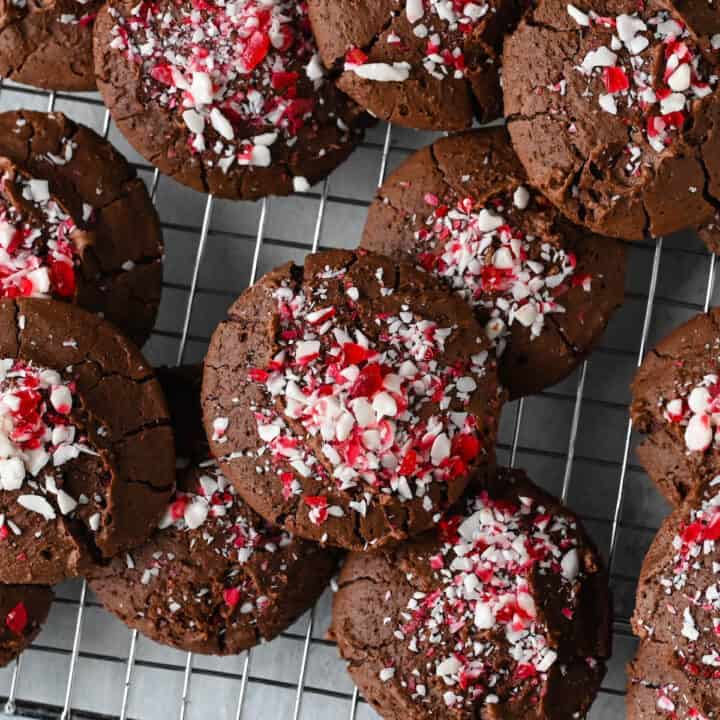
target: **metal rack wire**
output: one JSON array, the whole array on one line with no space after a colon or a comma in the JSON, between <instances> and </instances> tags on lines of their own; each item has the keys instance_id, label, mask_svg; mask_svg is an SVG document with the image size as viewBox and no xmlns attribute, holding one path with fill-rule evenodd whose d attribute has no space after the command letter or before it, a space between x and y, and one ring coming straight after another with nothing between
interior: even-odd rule
<instances>
[{"instance_id":1,"label":"metal rack wire","mask_svg":"<svg viewBox=\"0 0 720 720\"><path fill-rule=\"evenodd\" d=\"M250 718L376 718L348 681L337 680L343 668L321 631L327 615L327 601L280 637L284 646L273 644L246 652L238 660L214 662L153 647L135 632L112 627L106 615L92 634L93 648L84 646L91 634L86 625L88 614L101 615L84 581L61 591L55 605L65 624L46 642L44 631L34 646L11 668L0 671L0 696L5 696L5 715L30 717L150 719L207 717L246 720ZM536 466L533 478L558 494L583 516L606 555L614 583L629 586L620 595L630 597L636 574L625 570L626 548L621 541L625 531L651 537L665 510L654 497L641 490L648 512L635 506L638 492L629 492L630 480L643 475L632 459L633 435L625 410L626 396L604 391L602 380L594 378L594 366L633 370L641 361L655 331L658 336L685 316L709 307L713 299L716 259L702 250L697 240L675 238L664 251L664 240L633 247L626 317L614 334L622 341L605 343L572 378L544 395L509 405L504 414L499 451L506 463ZM316 191L302 194L303 214L314 213L310 244L294 238L270 238L267 231L272 210L291 201L276 199L261 200L254 234L212 228L218 201L208 194L200 214L182 223L163 222L163 228L197 236L186 282L166 282L166 293L187 293L184 303L172 297L167 304L179 321L179 330L158 330L164 350L150 360L183 363L190 347L201 352L214 323L208 322L204 333L195 333L199 295L216 295L226 306L245 285L253 283L264 266L263 251L272 246L274 258L334 245L334 238L323 235L329 206L367 205L351 196L329 194L341 168ZM8 84L0 87L0 110L30 105L53 111L59 101L81 110L98 116L101 133L107 138L113 125L97 96L50 93ZM218 236L242 245L249 255L249 279L228 292L202 285L203 267L213 253L211 238ZM623 686L622 665L635 648L629 630L629 605L624 601L615 621L616 658L591 717L600 720L621 717ZM362 146L368 157L374 157L376 178L381 183L389 166L391 153L405 154L413 148L394 141L399 132L385 125ZM585 438L597 432L594 414L612 415L617 452L596 457ZM659 292L662 257L671 253L677 267L689 267L681 292ZM163 689L138 678L142 670L179 681L174 701L153 700ZM561 404L566 417L552 427L543 428L544 403ZM114 697L103 697L103 680L94 693L92 675L109 666ZM138 166L147 176L153 199L157 198L160 183L172 183L139 161ZM589 483L596 470L611 481L595 500L589 493L601 487L600 481ZM267 669L284 664L288 652L292 660L284 673L274 674ZM704 287L703 302L698 301L699 267L702 271ZM125 637L127 652L119 652L115 638ZM654 323L655 307L663 307L663 322ZM626 335L639 331L638 342L631 348ZM410 144L421 145L429 138L416 135ZM633 500L631 518L625 514L627 500ZM222 700L212 697L215 688L222 688ZM552 468L553 480L545 478L543 469ZM52 677L53 692L41 685ZM604 511L594 511L599 502Z\"/></svg>"}]
</instances>

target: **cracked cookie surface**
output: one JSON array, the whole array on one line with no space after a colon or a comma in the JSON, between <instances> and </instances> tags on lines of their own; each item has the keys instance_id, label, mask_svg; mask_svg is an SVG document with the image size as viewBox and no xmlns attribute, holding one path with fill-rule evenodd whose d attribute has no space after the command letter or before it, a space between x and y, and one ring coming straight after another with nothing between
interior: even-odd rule
<instances>
[{"instance_id":1,"label":"cracked cookie surface","mask_svg":"<svg viewBox=\"0 0 720 720\"><path fill-rule=\"evenodd\" d=\"M709 313L698 315L661 340L645 358L632 383L631 416L635 429L646 436L636 450L638 458L651 478L669 501L677 506L696 487L704 484L720 473L720 436L717 431L720 403L720 309L712 309Z\"/></svg>"},{"instance_id":2,"label":"cracked cookie surface","mask_svg":"<svg viewBox=\"0 0 720 720\"><path fill-rule=\"evenodd\" d=\"M66 272L58 276L64 283L64 293L51 292L53 297L76 303L112 321L140 346L144 343L153 328L161 295L163 241L158 217L146 188L126 159L107 141L88 128L75 123L61 113L45 113L22 110L0 113L0 155L32 179L42 199L46 194L52 196L76 225L77 241L65 248L73 258L75 269L72 277Z\"/></svg>"},{"instance_id":3,"label":"cracked cookie surface","mask_svg":"<svg viewBox=\"0 0 720 720\"><path fill-rule=\"evenodd\" d=\"M552 204L531 187L503 129L470 131L440 140L410 157L383 184L370 208L361 246L419 266L441 279L449 288L468 301L497 351L500 380L513 398L537 392L563 379L589 354L624 296L625 252L622 244L612 239L594 235L567 222Z\"/></svg>"},{"instance_id":4,"label":"cracked cookie surface","mask_svg":"<svg viewBox=\"0 0 720 720\"><path fill-rule=\"evenodd\" d=\"M205 363L202 393L205 426L213 454L242 497L269 522L281 524L296 535L340 547L360 549L397 542L437 524L443 511L455 502L473 475L483 473L493 461L497 419L503 398L487 339L466 303L446 292L433 277L374 253L335 251L310 255L303 268L289 263L270 273L239 297L213 336Z\"/></svg>"},{"instance_id":5,"label":"cracked cookie surface","mask_svg":"<svg viewBox=\"0 0 720 720\"><path fill-rule=\"evenodd\" d=\"M48 3L35 0L6 0L0 7L0 77L17 82L51 90L66 91L87 91L95 89L92 49L92 30L95 17L102 4L102 0L52 0Z\"/></svg>"},{"instance_id":6,"label":"cracked cookie surface","mask_svg":"<svg viewBox=\"0 0 720 720\"><path fill-rule=\"evenodd\" d=\"M290 533L269 525L245 504L210 456L202 423L199 398L201 367L158 370L158 376L168 399L178 452L177 490L158 529L144 545L130 552L131 564L123 557L115 557L108 566L97 570L89 577L90 586L108 610L155 641L189 651L210 654L235 654L276 636L313 604L326 587L336 567L337 554L293 537Z\"/></svg>"},{"instance_id":7,"label":"cracked cookie surface","mask_svg":"<svg viewBox=\"0 0 720 720\"><path fill-rule=\"evenodd\" d=\"M340 70L337 85L352 98L376 117L407 127L431 130L455 130L469 128L475 119L486 122L503 115L500 82L501 55L503 36L517 23L524 5L518 0L489 0L465 3L448 0L309 0L309 13L322 59L328 68Z\"/></svg>"},{"instance_id":8,"label":"cracked cookie surface","mask_svg":"<svg viewBox=\"0 0 720 720\"><path fill-rule=\"evenodd\" d=\"M682 719L712 720L720 715L720 699L717 684L720 650L717 631L720 626L720 593L718 589L718 571L720 560L720 478L715 478L702 487L696 488L686 502L668 517L660 528L646 556L639 578L635 611L632 620L633 631L641 640L638 653L628 669L627 716L629 720L669 720Z\"/></svg>"},{"instance_id":9,"label":"cracked cookie surface","mask_svg":"<svg viewBox=\"0 0 720 720\"><path fill-rule=\"evenodd\" d=\"M348 156L361 137L369 118L328 79L317 54L304 5L285 0L237 3L185 2L114 0L101 9L96 23L94 49L98 87L120 130L140 154L166 174L194 189L227 198L246 199L304 191L328 174Z\"/></svg>"},{"instance_id":10,"label":"cracked cookie surface","mask_svg":"<svg viewBox=\"0 0 720 720\"><path fill-rule=\"evenodd\" d=\"M437 530L430 531L395 549L350 554L339 575L339 590L334 596L331 632L362 695L385 720L430 720L485 718L556 718L564 720L584 716L599 689L610 648L610 607L607 575L597 553L575 516L557 501L529 482L523 472L502 470L486 490L471 488L465 498L447 515Z\"/></svg>"},{"instance_id":11,"label":"cracked cookie surface","mask_svg":"<svg viewBox=\"0 0 720 720\"><path fill-rule=\"evenodd\" d=\"M96 561L125 551L145 540L158 523L174 485L174 446L163 394L151 370L139 352L111 324L73 305L42 299L0 300L0 357L2 370L0 420L0 537L0 578L7 583L53 584L87 570Z\"/></svg>"},{"instance_id":12,"label":"cracked cookie surface","mask_svg":"<svg viewBox=\"0 0 720 720\"><path fill-rule=\"evenodd\" d=\"M701 236L712 249L718 249L717 211L720 204L720 101L718 90L720 59L720 8L713 4L652 0L639 6L630 0L590 0L569 5L559 0L541 0L505 44L503 85L505 108L513 143L531 181L571 219L603 234L636 241L648 234L655 237L688 228L702 228Z\"/></svg>"}]
</instances>

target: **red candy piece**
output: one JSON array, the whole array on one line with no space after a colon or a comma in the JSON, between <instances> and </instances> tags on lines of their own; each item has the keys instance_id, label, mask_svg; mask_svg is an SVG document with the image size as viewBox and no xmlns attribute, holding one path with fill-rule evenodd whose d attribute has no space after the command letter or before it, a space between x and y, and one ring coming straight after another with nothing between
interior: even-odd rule
<instances>
[{"instance_id":1,"label":"red candy piece","mask_svg":"<svg viewBox=\"0 0 720 720\"><path fill-rule=\"evenodd\" d=\"M21 601L6 615L6 626L14 633L18 635L22 634L28 623L28 614L25 606Z\"/></svg>"}]
</instances>

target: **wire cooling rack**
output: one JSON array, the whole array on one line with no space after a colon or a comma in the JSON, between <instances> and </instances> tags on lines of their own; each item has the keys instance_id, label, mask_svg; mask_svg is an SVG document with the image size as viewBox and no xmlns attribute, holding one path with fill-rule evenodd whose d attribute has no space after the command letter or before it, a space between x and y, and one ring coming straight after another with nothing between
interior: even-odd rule
<instances>
[{"instance_id":1,"label":"wire cooling rack","mask_svg":"<svg viewBox=\"0 0 720 720\"><path fill-rule=\"evenodd\" d=\"M501 422L499 461L525 468L536 482L562 498L579 514L608 561L615 600L614 653L602 691L590 714L591 720L623 718L625 667L636 646L629 627L637 576L644 554L668 508L636 462L633 452L636 439L628 420L629 381L647 349L671 329L719 299L714 294L715 261L694 235L686 233L630 247L626 304L615 316L598 350L574 375L542 395L507 405ZM325 639L330 613L330 592L326 592L314 609L274 641L232 658L209 658L164 648L131 631L105 612L81 580L60 585L46 628L20 661L0 671L0 718L114 718L140 720L370 720L377 717L354 689L333 644ZM413 150L430 142L434 136L379 124L351 158L324 183L306 193L252 203L222 201L185 189L152 169L123 140L96 94L50 93L7 83L0 85L0 111L21 108L62 111L112 140L136 166L158 206L166 242L164 291L156 329L144 350L155 365L202 360L211 332L233 299L262 273L289 259L300 261L306 253L328 247L356 247L367 208L379 180Z\"/></svg>"}]
</instances>

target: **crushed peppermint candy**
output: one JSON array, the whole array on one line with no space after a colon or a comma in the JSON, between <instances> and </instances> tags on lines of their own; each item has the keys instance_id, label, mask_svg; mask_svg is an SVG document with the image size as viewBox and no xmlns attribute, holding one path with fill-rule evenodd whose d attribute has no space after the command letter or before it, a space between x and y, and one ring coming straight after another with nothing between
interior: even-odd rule
<instances>
[{"instance_id":1,"label":"crushed peppermint candy","mask_svg":"<svg viewBox=\"0 0 720 720\"><path fill-rule=\"evenodd\" d=\"M720 385L717 374L710 373L704 376L700 382L692 388L684 390L683 394L664 402L663 415L667 422L684 427L684 438L686 447L689 452L704 452L711 447L716 447L720 442Z\"/></svg>"},{"instance_id":2,"label":"crushed peppermint candy","mask_svg":"<svg viewBox=\"0 0 720 720\"><path fill-rule=\"evenodd\" d=\"M247 166L267 168L285 151L274 149L294 145L302 131L324 124L335 128L334 140L347 140L350 131L342 117L336 116L319 90L325 84L325 73L318 56L308 21L306 4L286 0L243 0L239 2L225 2L221 0L185 0L175 3L143 0L124 16L115 8L109 9L115 20L111 33L110 49L125 54L126 59L141 69L143 89L149 99L174 116L187 130L189 151L209 167L219 167L223 173ZM292 184L298 189L305 190L305 177Z\"/></svg>"},{"instance_id":3,"label":"crushed peppermint candy","mask_svg":"<svg viewBox=\"0 0 720 720\"><path fill-rule=\"evenodd\" d=\"M633 624L644 632L671 647L684 673L694 677L716 680L720 677L720 560L720 492L718 488L720 476L709 483L701 497L693 507L688 509L678 524L665 554L659 557L661 565L648 577L648 582L657 587L655 592L649 587L647 595L649 599L656 595L660 610L666 616L659 627L658 604L639 602Z\"/></svg>"},{"instance_id":4,"label":"crushed peppermint candy","mask_svg":"<svg viewBox=\"0 0 720 720\"><path fill-rule=\"evenodd\" d=\"M627 157L626 172L632 176L640 174L648 150L660 153L673 143L685 128L694 104L716 91L719 79L717 73L700 51L693 36L683 22L665 10L642 9L638 12L611 17L601 16L593 11L586 13L572 5L568 5L568 13L586 35L601 44L588 51L575 70L587 78L586 96L594 97L603 112L623 116L632 140L625 149Z\"/></svg>"},{"instance_id":5,"label":"crushed peppermint candy","mask_svg":"<svg viewBox=\"0 0 720 720\"><path fill-rule=\"evenodd\" d=\"M5 491L20 491L15 501L24 509L41 516L48 522L59 515L72 517L79 503L62 486L64 465L83 454L96 454L88 445L84 433L74 423L72 415L75 404L76 383L64 379L57 371L37 366L19 359L0 359L0 488Z\"/></svg>"},{"instance_id":6,"label":"crushed peppermint candy","mask_svg":"<svg viewBox=\"0 0 720 720\"><path fill-rule=\"evenodd\" d=\"M47 181L30 178L16 171L6 170L0 179L0 297L53 297L62 299L74 296L76 289L75 267L79 260L76 246L73 237L78 229L74 221L60 204L50 195Z\"/></svg>"},{"instance_id":7,"label":"crushed peppermint candy","mask_svg":"<svg viewBox=\"0 0 720 720\"><path fill-rule=\"evenodd\" d=\"M459 80L466 78L466 72L481 62L493 62L489 57L480 57L474 36L478 29L495 11L490 2L466 2L462 0L408 0L404 10L391 11L391 18L399 18L402 13L411 27L412 37L405 41L395 31L396 24L392 22L380 33L390 51L396 53L397 49L421 43L421 60L417 62L414 50L408 49L407 58L415 60L415 65L405 59L393 62L375 62L359 47L349 47L344 59L344 70L355 74L361 78L378 82L405 82L415 71L424 72L439 81L448 78Z\"/></svg>"},{"instance_id":8,"label":"crushed peppermint candy","mask_svg":"<svg viewBox=\"0 0 720 720\"><path fill-rule=\"evenodd\" d=\"M503 352L513 323L528 328L532 340L542 333L548 314L566 312L560 299L574 286L590 293L592 280L589 274L576 273L577 260L573 252L566 251L558 244L525 232L509 218L518 217L528 208L531 198L530 190L520 184L509 197L498 197L481 205L471 197L464 197L453 204L446 204L434 194L425 194L425 202L432 209L421 228L414 233L417 261L426 270L441 278L487 318L486 334L494 343L499 355Z\"/></svg>"},{"instance_id":9,"label":"crushed peppermint candy","mask_svg":"<svg viewBox=\"0 0 720 720\"><path fill-rule=\"evenodd\" d=\"M396 616L387 619L395 628L394 635L410 652L402 652L403 664L396 667L394 679L413 692L413 699L424 700L427 684L422 680L429 675L442 681L444 703L456 710L500 702L498 694L511 693L515 687L524 687L531 693L541 691L543 678L560 659L556 635L547 628L544 610L536 604L536 579L547 574L558 579L546 585L555 589L552 598L543 597L543 602L559 605L568 628L581 601L580 589L586 573L579 560L578 529L574 518L548 508L535 498L521 495L493 499L485 491L468 501L465 514L447 516L439 525L439 544L413 560L411 567L426 564L422 582L407 578L416 589Z\"/></svg>"},{"instance_id":10,"label":"crushed peppermint candy","mask_svg":"<svg viewBox=\"0 0 720 720\"><path fill-rule=\"evenodd\" d=\"M246 380L263 388L267 402L253 408L258 435L263 445L258 452L259 472L271 471L280 475L286 500L300 494L311 523L322 526L331 517L341 518L347 511L326 496L348 491L353 497L346 509L364 516L381 494L392 494L402 502L420 498L429 501L430 485L463 479L485 452L475 416L467 409L488 364L488 353L479 343L477 352L449 365L442 360L445 347L457 329L453 326L443 327L401 304L398 312L379 313L367 326L356 320L354 288L343 270L329 270L312 286L296 287L285 282L273 292L279 319L276 353L268 367L249 369ZM346 305L338 307L325 300L331 291L327 280L345 284ZM302 481L308 478L321 482L326 492L303 495ZM381 284L381 295L392 296L393 290Z\"/></svg>"}]
</instances>

